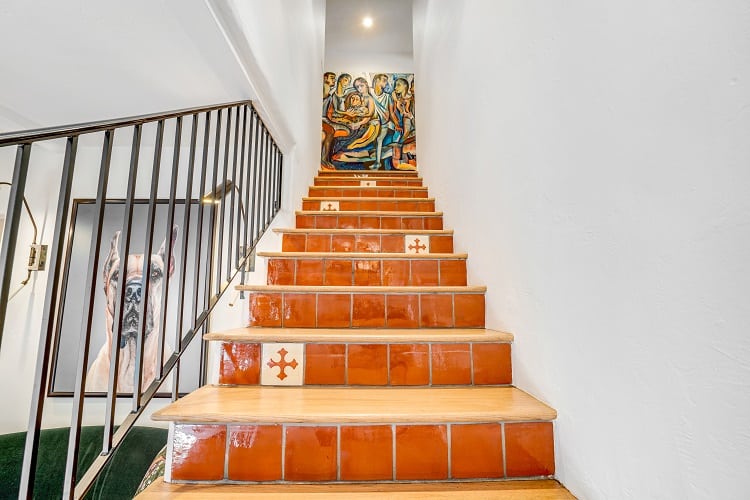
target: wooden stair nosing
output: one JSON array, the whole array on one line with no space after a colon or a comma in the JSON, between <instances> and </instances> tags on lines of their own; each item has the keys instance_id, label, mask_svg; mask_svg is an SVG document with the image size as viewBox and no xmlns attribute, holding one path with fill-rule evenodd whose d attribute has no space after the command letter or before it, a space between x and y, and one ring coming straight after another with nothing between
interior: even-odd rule
<instances>
[{"instance_id":1,"label":"wooden stair nosing","mask_svg":"<svg viewBox=\"0 0 750 500\"><path fill-rule=\"evenodd\" d=\"M354 190L411 190L428 191L428 186L403 186L399 185L395 186L369 186L343 185L339 186L329 185L324 186L316 185L310 185L309 188L320 189L331 189ZM330 178L326 178L324 179L330 180Z\"/></svg>"},{"instance_id":2,"label":"wooden stair nosing","mask_svg":"<svg viewBox=\"0 0 750 500\"><path fill-rule=\"evenodd\" d=\"M455 230L449 229L435 230L413 229L380 229L358 228L275 228L271 230L277 234L294 233L310 233L325 234L329 233L336 234L391 234L416 235L420 234L441 236L439 235L453 235Z\"/></svg>"},{"instance_id":3,"label":"wooden stair nosing","mask_svg":"<svg viewBox=\"0 0 750 500\"><path fill-rule=\"evenodd\" d=\"M172 421L186 423L367 423L384 423L407 424L423 423L536 422L553 420L558 416L556 410L516 387L473 386L469 387L320 387L220 386L206 385L154 413L151 418L156 421Z\"/></svg>"},{"instance_id":4,"label":"wooden stair nosing","mask_svg":"<svg viewBox=\"0 0 750 500\"><path fill-rule=\"evenodd\" d=\"M373 201L396 202L434 202L435 198L427 197L429 198L418 198L396 197L347 197L339 196L317 197L311 197L307 196L302 198L303 201L344 201L348 202L359 201Z\"/></svg>"},{"instance_id":5,"label":"wooden stair nosing","mask_svg":"<svg viewBox=\"0 0 750 500\"><path fill-rule=\"evenodd\" d=\"M376 260L383 259L387 260L396 259L423 259L464 260L468 259L468 253L395 253L373 252L260 252L256 255L260 257L273 258L294 258L299 259L303 258L307 259L316 258L341 259L357 259Z\"/></svg>"},{"instance_id":6,"label":"wooden stair nosing","mask_svg":"<svg viewBox=\"0 0 750 500\"><path fill-rule=\"evenodd\" d=\"M292 292L327 293L331 292L338 293L366 293L370 294L385 293L402 293L406 294L427 293L470 293L474 294L486 292L486 286L370 286L337 286L315 285L310 286L304 285L236 285L235 290L273 293L288 292Z\"/></svg>"},{"instance_id":7,"label":"wooden stair nosing","mask_svg":"<svg viewBox=\"0 0 750 500\"><path fill-rule=\"evenodd\" d=\"M385 343L394 344L399 343L408 344L429 342L434 343L482 343L486 342L501 343L513 343L514 337L512 333L480 328L391 329L355 328L282 328L260 327L245 327L218 332L211 332L204 335L203 340L247 343L283 342L333 343Z\"/></svg>"},{"instance_id":8,"label":"wooden stair nosing","mask_svg":"<svg viewBox=\"0 0 750 500\"><path fill-rule=\"evenodd\" d=\"M343 177L360 178L365 175L380 176L387 176L392 175L396 177L415 177L415 174L419 175L417 170L317 170L317 176L337 176L335 175L320 175L323 174L331 174L335 172Z\"/></svg>"},{"instance_id":9,"label":"wooden stair nosing","mask_svg":"<svg viewBox=\"0 0 750 500\"><path fill-rule=\"evenodd\" d=\"M289 484L200 484L166 483L161 476L137 496L135 500L250 500L263 499L268 500L303 499L324 500L380 500L384 498L396 500L575 500L574 496L555 479L480 481L462 481L390 483Z\"/></svg>"}]
</instances>

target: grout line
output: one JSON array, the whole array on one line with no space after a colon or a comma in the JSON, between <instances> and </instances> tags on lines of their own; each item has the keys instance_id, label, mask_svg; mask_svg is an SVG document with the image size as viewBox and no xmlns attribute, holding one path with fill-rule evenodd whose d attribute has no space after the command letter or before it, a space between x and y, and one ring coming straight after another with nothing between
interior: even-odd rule
<instances>
[{"instance_id":1,"label":"grout line","mask_svg":"<svg viewBox=\"0 0 750 500\"><path fill-rule=\"evenodd\" d=\"M428 352L429 360L428 358L429 368L429 386L433 386L433 378L432 347L433 343L429 341L428 346Z\"/></svg>"},{"instance_id":2,"label":"grout line","mask_svg":"<svg viewBox=\"0 0 750 500\"><path fill-rule=\"evenodd\" d=\"M386 343L386 355L387 377L387 386L391 386L391 372L390 353L391 347L390 343Z\"/></svg>"},{"instance_id":3,"label":"grout line","mask_svg":"<svg viewBox=\"0 0 750 500\"><path fill-rule=\"evenodd\" d=\"M447 464L448 468L447 469L448 479L452 478L452 423L446 424L447 432Z\"/></svg>"},{"instance_id":4,"label":"grout line","mask_svg":"<svg viewBox=\"0 0 750 500\"><path fill-rule=\"evenodd\" d=\"M348 342L344 344L345 346L345 353L344 351L345 359L344 357L345 365L345 379L344 381L345 385L349 385L349 346L350 344Z\"/></svg>"},{"instance_id":5,"label":"grout line","mask_svg":"<svg viewBox=\"0 0 750 500\"><path fill-rule=\"evenodd\" d=\"M281 424L282 430L281 428L282 433L281 446L281 480L285 480L286 474L286 469L285 471L286 465L285 455L286 443L286 434L287 424Z\"/></svg>"},{"instance_id":6,"label":"grout line","mask_svg":"<svg viewBox=\"0 0 750 500\"><path fill-rule=\"evenodd\" d=\"M341 479L341 424L336 424L337 434L337 457L336 462L337 480L340 481Z\"/></svg>"},{"instance_id":7,"label":"grout line","mask_svg":"<svg viewBox=\"0 0 750 500\"><path fill-rule=\"evenodd\" d=\"M475 379L474 360L474 356L473 343L469 341L468 346L469 344L470 365L471 385L474 386L475 384Z\"/></svg>"},{"instance_id":8,"label":"grout line","mask_svg":"<svg viewBox=\"0 0 750 500\"><path fill-rule=\"evenodd\" d=\"M396 480L396 473L397 471L396 466L397 462L396 447L396 424L391 424L392 430L392 480Z\"/></svg>"},{"instance_id":9,"label":"grout line","mask_svg":"<svg viewBox=\"0 0 750 500\"><path fill-rule=\"evenodd\" d=\"M501 421L501 445L503 465L503 477L507 478L507 463L506 448L505 427L505 423Z\"/></svg>"},{"instance_id":10,"label":"grout line","mask_svg":"<svg viewBox=\"0 0 750 500\"><path fill-rule=\"evenodd\" d=\"M318 310L319 294L315 292L315 301L314 320L315 328L318 328Z\"/></svg>"},{"instance_id":11,"label":"grout line","mask_svg":"<svg viewBox=\"0 0 750 500\"><path fill-rule=\"evenodd\" d=\"M228 471L229 465L229 461L230 441L231 443L230 434L231 430L229 424L225 424L225 447L224 462L223 479L229 479Z\"/></svg>"}]
</instances>

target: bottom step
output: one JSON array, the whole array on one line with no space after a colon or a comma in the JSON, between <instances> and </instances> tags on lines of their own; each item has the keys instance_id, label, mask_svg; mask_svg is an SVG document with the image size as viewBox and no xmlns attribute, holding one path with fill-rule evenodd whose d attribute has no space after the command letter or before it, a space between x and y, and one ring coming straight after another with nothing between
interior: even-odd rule
<instances>
[{"instance_id":1,"label":"bottom step","mask_svg":"<svg viewBox=\"0 0 750 500\"><path fill-rule=\"evenodd\" d=\"M408 499L433 500L452 499L545 500L568 500L576 498L558 482L553 480L478 482L424 483L398 484L330 484L320 485L306 484L284 485L240 485L232 484L206 485L168 484L159 478L135 498L139 500L182 499L186 500L211 499L287 499L291 498L306 499Z\"/></svg>"}]
</instances>

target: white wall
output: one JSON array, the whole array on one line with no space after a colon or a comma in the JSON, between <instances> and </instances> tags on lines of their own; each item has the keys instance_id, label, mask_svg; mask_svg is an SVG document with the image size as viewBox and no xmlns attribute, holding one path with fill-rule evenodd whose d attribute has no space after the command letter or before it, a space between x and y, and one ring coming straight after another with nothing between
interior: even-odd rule
<instances>
[{"instance_id":1,"label":"white wall","mask_svg":"<svg viewBox=\"0 0 750 500\"><path fill-rule=\"evenodd\" d=\"M556 429L557 477L583 499L655 498L747 498L746 476L750 466L750 320L750 196L750 90L749 5L747 1L691 2L672 0L599 1L525 0L416 1L415 62L418 87L420 169L456 235L457 250L469 250L470 283L487 285L487 326L516 332L513 355L515 383L558 409Z\"/></svg>"},{"instance_id":2,"label":"white wall","mask_svg":"<svg viewBox=\"0 0 750 500\"><path fill-rule=\"evenodd\" d=\"M358 54L347 51L337 51L329 50L326 54L325 62L324 66L326 71L334 72L338 74L344 72L352 74L367 73L412 73L414 69L413 57L410 55L394 53L384 53ZM319 79L322 80L322 73Z\"/></svg>"},{"instance_id":3,"label":"white wall","mask_svg":"<svg viewBox=\"0 0 750 500\"><path fill-rule=\"evenodd\" d=\"M19 47L0 54L3 77L0 82L0 131L54 125L140 114L252 98L258 102L259 110L285 154L283 208L275 224L289 225L301 185L309 184L319 161L319 82L322 69L323 5L322 0L243 3L245 21L232 20L235 31L230 31L215 2L199 0L135 0L122 5L81 0L63 3L50 1L28 2L12 0L0 6L0 42L7 47ZM0 347L0 379L13 382L0 384L0 398L6 403L0 416L0 433L26 430L46 275L42 271L11 303L12 314ZM63 148L59 141L34 146L27 197L41 230L41 241L50 244ZM100 143L87 136L79 147L77 197L91 197L96 181ZM229 296L224 297L212 319L215 330L242 325L245 302L228 309ZM69 400L49 399L44 424L51 427L69 425ZM112 178L125 179L130 139L124 134L114 145ZM278 34L272 44L254 40L243 44L242 34L253 32L260 26ZM0 180L11 179L13 151L0 148ZM165 195L171 151L165 148L160 195ZM19 254L25 253L31 230L23 214ZM151 160L153 139L145 130L142 166ZM95 401L85 421L93 425L103 406ZM110 197L123 190L125 180L110 182ZM247 279L252 283L264 279L264 273L255 273ZM139 197L148 193L146 185L139 187ZM270 235L262 245L270 245L276 240ZM277 61L288 60L282 72ZM15 267L23 268L20 254ZM140 424L151 424L147 416ZM292 24L295 30L281 29ZM166 137L172 133L168 123Z\"/></svg>"}]
</instances>

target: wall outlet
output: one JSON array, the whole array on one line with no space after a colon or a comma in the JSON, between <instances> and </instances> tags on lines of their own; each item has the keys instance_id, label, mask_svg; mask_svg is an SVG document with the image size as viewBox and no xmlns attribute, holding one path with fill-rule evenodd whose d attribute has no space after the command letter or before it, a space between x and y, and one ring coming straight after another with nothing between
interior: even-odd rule
<instances>
[{"instance_id":1,"label":"wall outlet","mask_svg":"<svg viewBox=\"0 0 750 500\"><path fill-rule=\"evenodd\" d=\"M30 250L29 259L27 269L33 271L40 271L45 269L46 263L48 246L40 244L41 245L31 245Z\"/></svg>"}]
</instances>

